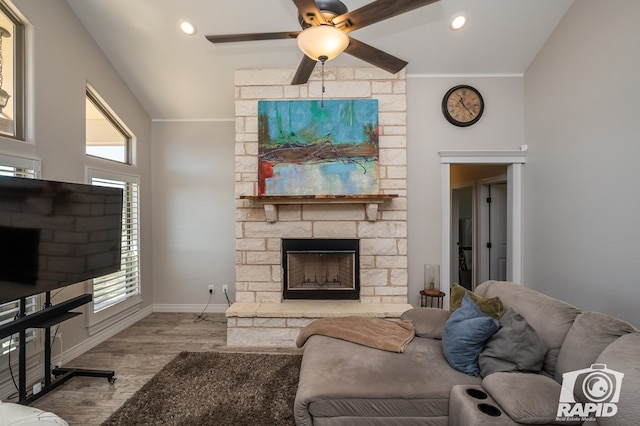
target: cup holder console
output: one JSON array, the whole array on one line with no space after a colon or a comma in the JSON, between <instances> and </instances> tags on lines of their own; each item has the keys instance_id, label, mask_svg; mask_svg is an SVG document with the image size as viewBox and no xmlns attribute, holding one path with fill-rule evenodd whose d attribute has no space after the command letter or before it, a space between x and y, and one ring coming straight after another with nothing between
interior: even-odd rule
<instances>
[{"instance_id":1,"label":"cup holder console","mask_svg":"<svg viewBox=\"0 0 640 426\"><path fill-rule=\"evenodd\" d=\"M487 392L479 385L455 385L451 391L449 406L449 425L455 426L504 425L514 425L515 423L493 398L492 395Z\"/></svg>"},{"instance_id":2,"label":"cup holder console","mask_svg":"<svg viewBox=\"0 0 640 426\"><path fill-rule=\"evenodd\" d=\"M472 388L468 388L467 390L466 388L466 393L473 398L482 400L487 399L488 395L483 391L478 389Z\"/></svg>"},{"instance_id":3,"label":"cup holder console","mask_svg":"<svg viewBox=\"0 0 640 426\"><path fill-rule=\"evenodd\" d=\"M495 417L501 416L501 410L493 405L483 403L479 403L481 404L478 404L478 409L483 413L490 416Z\"/></svg>"}]
</instances>

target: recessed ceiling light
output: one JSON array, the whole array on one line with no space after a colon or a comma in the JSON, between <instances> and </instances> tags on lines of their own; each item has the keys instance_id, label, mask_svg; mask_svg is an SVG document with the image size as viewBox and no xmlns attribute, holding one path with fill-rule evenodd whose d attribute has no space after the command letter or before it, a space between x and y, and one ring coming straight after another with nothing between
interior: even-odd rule
<instances>
[{"instance_id":1,"label":"recessed ceiling light","mask_svg":"<svg viewBox=\"0 0 640 426\"><path fill-rule=\"evenodd\" d=\"M450 23L450 29L456 31L461 29L465 26L466 22L466 18L463 14L458 14L453 17Z\"/></svg>"},{"instance_id":2,"label":"recessed ceiling light","mask_svg":"<svg viewBox=\"0 0 640 426\"><path fill-rule=\"evenodd\" d=\"M180 28L183 33L188 35L192 35L196 34L197 30L194 24L186 20L181 20L179 24Z\"/></svg>"}]
</instances>

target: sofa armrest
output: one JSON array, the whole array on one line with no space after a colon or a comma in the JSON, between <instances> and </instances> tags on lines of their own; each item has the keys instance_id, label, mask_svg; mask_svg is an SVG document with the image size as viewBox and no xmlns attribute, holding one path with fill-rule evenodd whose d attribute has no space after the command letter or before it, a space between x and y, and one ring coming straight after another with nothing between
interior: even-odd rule
<instances>
[{"instance_id":1,"label":"sofa armrest","mask_svg":"<svg viewBox=\"0 0 640 426\"><path fill-rule=\"evenodd\" d=\"M450 311L437 308L423 307L421 308L414 308L404 312L401 317L402 320L409 320L413 322L416 336L428 338L441 339L444 325L449 317Z\"/></svg>"},{"instance_id":2,"label":"sofa armrest","mask_svg":"<svg viewBox=\"0 0 640 426\"><path fill-rule=\"evenodd\" d=\"M582 424L581 419L565 418L557 418L557 412L562 386L552 378L540 374L513 372L498 372L489 375L483 379L482 386L507 414L512 420L522 424L539 424L578 425Z\"/></svg>"}]
</instances>

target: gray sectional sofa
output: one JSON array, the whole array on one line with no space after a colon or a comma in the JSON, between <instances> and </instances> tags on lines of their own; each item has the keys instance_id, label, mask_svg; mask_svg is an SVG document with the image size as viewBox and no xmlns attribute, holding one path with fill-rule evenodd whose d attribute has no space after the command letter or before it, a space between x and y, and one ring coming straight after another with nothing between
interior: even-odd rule
<instances>
[{"instance_id":1,"label":"gray sectional sofa","mask_svg":"<svg viewBox=\"0 0 640 426\"><path fill-rule=\"evenodd\" d=\"M531 372L518 366L519 361L503 364L512 366L481 376L469 375L452 368L443 354L442 340L443 328L451 314L446 310L431 308L416 308L406 312L402 319L413 320L416 336L402 353L389 352L330 337L315 334L306 341L294 409L297 426L378 425L431 425L580 424L623 425L640 424L640 332L628 323L604 314L583 311L566 303L513 283L489 281L477 287L474 293L484 298L498 297L505 308L517 312L535 332L544 347L539 371ZM496 347L504 347L504 342L494 341ZM564 405L558 412L561 397Z\"/></svg>"}]
</instances>

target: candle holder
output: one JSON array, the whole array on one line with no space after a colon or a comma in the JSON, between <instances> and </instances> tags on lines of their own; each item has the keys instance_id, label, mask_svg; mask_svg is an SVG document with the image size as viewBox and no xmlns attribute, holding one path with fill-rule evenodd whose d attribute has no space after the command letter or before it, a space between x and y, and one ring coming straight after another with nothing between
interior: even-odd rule
<instances>
[{"instance_id":1,"label":"candle holder","mask_svg":"<svg viewBox=\"0 0 640 426\"><path fill-rule=\"evenodd\" d=\"M424 279L424 289L432 291L440 291L440 265L436 264L425 264Z\"/></svg>"}]
</instances>

